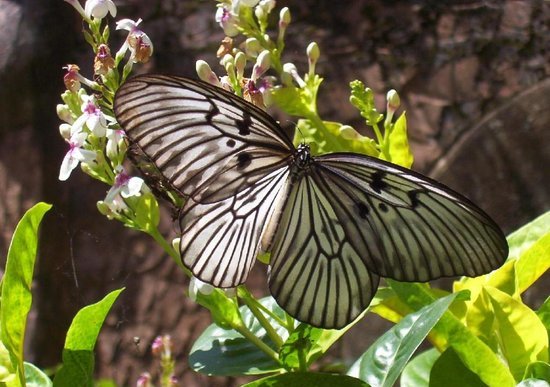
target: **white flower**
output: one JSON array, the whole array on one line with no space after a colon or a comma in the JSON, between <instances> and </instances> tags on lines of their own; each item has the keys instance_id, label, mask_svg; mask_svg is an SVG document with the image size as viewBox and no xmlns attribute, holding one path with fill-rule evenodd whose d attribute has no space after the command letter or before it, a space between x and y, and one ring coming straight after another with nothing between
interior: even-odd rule
<instances>
[{"instance_id":1,"label":"white flower","mask_svg":"<svg viewBox=\"0 0 550 387\"><path fill-rule=\"evenodd\" d=\"M106 136L108 140L106 146L106 154L110 159L114 159L119 152L120 145L125 135L123 130L119 130L107 129Z\"/></svg>"},{"instance_id":2,"label":"white flower","mask_svg":"<svg viewBox=\"0 0 550 387\"><path fill-rule=\"evenodd\" d=\"M268 14L274 9L275 5L275 0L261 0L258 5L255 9L255 14L258 19L263 19L267 18Z\"/></svg>"},{"instance_id":3,"label":"white flower","mask_svg":"<svg viewBox=\"0 0 550 387\"><path fill-rule=\"evenodd\" d=\"M109 12L112 17L116 17L117 11L115 4L112 0L87 0L85 4L85 14L89 19L92 15L95 18L100 19L104 18Z\"/></svg>"},{"instance_id":4,"label":"white flower","mask_svg":"<svg viewBox=\"0 0 550 387\"><path fill-rule=\"evenodd\" d=\"M71 136L71 138L67 141L69 145L69 149L62 162L59 175L59 180L64 181L68 179L73 169L74 169L78 166L79 162L88 163L94 161L96 157L96 153L82 148L86 141L88 134L80 131L75 131Z\"/></svg>"},{"instance_id":5,"label":"white flower","mask_svg":"<svg viewBox=\"0 0 550 387\"><path fill-rule=\"evenodd\" d=\"M83 95L81 109L83 114L75 120L73 127L75 131L80 131L85 123L87 127L96 137L103 137L106 135L107 125L107 119L112 120L112 118L105 116L96 104L94 96Z\"/></svg>"},{"instance_id":6,"label":"white flower","mask_svg":"<svg viewBox=\"0 0 550 387\"><path fill-rule=\"evenodd\" d=\"M116 170L117 170L117 174L115 178L115 182L107 194L105 201L107 203L111 202L119 195L124 198L128 198L134 196L140 196L142 192L142 188L145 187L143 179L136 177L130 177L125 171L122 166L118 166Z\"/></svg>"},{"instance_id":7,"label":"white flower","mask_svg":"<svg viewBox=\"0 0 550 387\"><path fill-rule=\"evenodd\" d=\"M128 19L122 19L116 23L116 29L119 30L123 29L129 31L128 36L124 44L119 51L118 56L120 52L125 52L128 47L131 53L131 60L135 63L147 63L153 52L153 45L151 40L148 35L138 28L138 25L142 22L142 18L135 21Z\"/></svg>"},{"instance_id":8,"label":"white flower","mask_svg":"<svg viewBox=\"0 0 550 387\"><path fill-rule=\"evenodd\" d=\"M223 29L225 34L230 37L238 35L239 31L237 26L238 22L238 17L236 13L234 13L224 6L218 8L215 17L216 22L218 22Z\"/></svg>"},{"instance_id":9,"label":"white flower","mask_svg":"<svg viewBox=\"0 0 550 387\"><path fill-rule=\"evenodd\" d=\"M125 171L121 165L116 168L117 173L114 184L108 192L103 202L111 212L120 212L128 207L127 206L124 199L131 197L139 196L143 193L148 191L148 187L144 183L143 179L136 177L130 177Z\"/></svg>"}]
</instances>

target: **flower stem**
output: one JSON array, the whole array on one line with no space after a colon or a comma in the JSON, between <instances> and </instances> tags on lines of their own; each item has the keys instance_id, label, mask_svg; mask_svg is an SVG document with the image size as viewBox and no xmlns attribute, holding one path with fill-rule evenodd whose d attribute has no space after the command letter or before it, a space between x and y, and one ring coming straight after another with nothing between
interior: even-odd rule
<instances>
[{"instance_id":1,"label":"flower stem","mask_svg":"<svg viewBox=\"0 0 550 387\"><path fill-rule=\"evenodd\" d=\"M262 327L265 329L267 334L271 339L277 348L281 348L283 341L276 331L275 329L264 315L260 309L258 304L261 304L254 298L253 298L246 288L242 286L238 288L240 290L239 294L241 299L244 303L249 308L252 313L257 319Z\"/></svg>"},{"instance_id":2,"label":"flower stem","mask_svg":"<svg viewBox=\"0 0 550 387\"><path fill-rule=\"evenodd\" d=\"M262 341L259 338L243 325L238 325L232 327L249 341L256 346L262 351L275 361L276 363L281 364L279 357L277 352Z\"/></svg>"},{"instance_id":3,"label":"flower stem","mask_svg":"<svg viewBox=\"0 0 550 387\"><path fill-rule=\"evenodd\" d=\"M155 239L155 240L163 249L174 261L189 277L193 274L184 266L180 257L179 253L175 251L171 244L166 241L166 240L158 230L157 228L152 228L144 231Z\"/></svg>"}]
</instances>

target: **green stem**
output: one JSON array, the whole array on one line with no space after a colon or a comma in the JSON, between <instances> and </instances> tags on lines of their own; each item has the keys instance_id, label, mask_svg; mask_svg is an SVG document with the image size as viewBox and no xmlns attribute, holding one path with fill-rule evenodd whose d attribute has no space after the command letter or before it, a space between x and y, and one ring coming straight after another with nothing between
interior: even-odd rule
<instances>
[{"instance_id":1,"label":"green stem","mask_svg":"<svg viewBox=\"0 0 550 387\"><path fill-rule=\"evenodd\" d=\"M385 131L384 137L382 134L378 125L379 124L373 124L372 127L377 139L378 146L381 152L386 160L391 161L390 155L389 152L389 143L387 140L387 135L385 135L389 132Z\"/></svg>"},{"instance_id":2,"label":"green stem","mask_svg":"<svg viewBox=\"0 0 550 387\"><path fill-rule=\"evenodd\" d=\"M182 261L178 252L176 252L170 243L166 241L166 240L158 230L157 228L151 228L153 229L143 230L155 239L155 240L164 250L185 273L190 277L192 276L191 272L183 265Z\"/></svg>"},{"instance_id":3,"label":"green stem","mask_svg":"<svg viewBox=\"0 0 550 387\"><path fill-rule=\"evenodd\" d=\"M238 325L231 326L249 341L256 346L265 353L277 363L282 364L279 358L278 353L262 341L259 338L243 325Z\"/></svg>"},{"instance_id":4,"label":"green stem","mask_svg":"<svg viewBox=\"0 0 550 387\"><path fill-rule=\"evenodd\" d=\"M299 369L302 372L306 372L307 370L307 363L304 350L302 349L304 348L300 348L298 351Z\"/></svg>"},{"instance_id":5,"label":"green stem","mask_svg":"<svg viewBox=\"0 0 550 387\"><path fill-rule=\"evenodd\" d=\"M254 300L257 307L263 312L273 319L280 325L283 327L287 328L287 330L289 330L286 325L285 321L279 317L259 302L257 300L253 299Z\"/></svg>"},{"instance_id":6,"label":"green stem","mask_svg":"<svg viewBox=\"0 0 550 387\"><path fill-rule=\"evenodd\" d=\"M259 302L251 296L247 289L241 286L240 288L244 294L242 294L241 299L244 303L249 308L252 313L257 319L262 327L265 329L267 334L271 339L278 349L283 345L283 341L274 328L258 307Z\"/></svg>"}]
</instances>

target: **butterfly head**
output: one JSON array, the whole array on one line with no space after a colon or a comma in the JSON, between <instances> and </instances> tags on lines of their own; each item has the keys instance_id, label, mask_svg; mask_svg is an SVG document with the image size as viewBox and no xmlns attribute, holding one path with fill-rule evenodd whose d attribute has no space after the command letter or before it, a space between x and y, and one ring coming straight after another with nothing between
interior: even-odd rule
<instances>
[{"instance_id":1,"label":"butterfly head","mask_svg":"<svg viewBox=\"0 0 550 387\"><path fill-rule=\"evenodd\" d=\"M308 166L311 161L311 154L310 147L309 145L305 143L301 143L298 147L294 158L294 163L297 167L302 168L304 168Z\"/></svg>"}]
</instances>

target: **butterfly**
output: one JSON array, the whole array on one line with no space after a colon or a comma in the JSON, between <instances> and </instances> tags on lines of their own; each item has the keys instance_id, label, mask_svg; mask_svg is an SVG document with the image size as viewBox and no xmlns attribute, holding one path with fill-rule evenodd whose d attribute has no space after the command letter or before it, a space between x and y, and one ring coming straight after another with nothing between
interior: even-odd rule
<instances>
[{"instance_id":1,"label":"butterfly","mask_svg":"<svg viewBox=\"0 0 550 387\"><path fill-rule=\"evenodd\" d=\"M313 156L307 143L295 148L289 136L274 119L258 107L223 89L201 81L174 76L142 75L130 79L117 90L114 102L115 116L131 142L154 167L160 186L173 191L186 200L179 215L181 233L180 252L184 265L200 280L222 288L234 287L244 283L259 252L270 251L268 281L271 294L284 310L299 321L323 328L343 328L367 308L377 289L380 277L404 281L424 282L442 277L462 275L477 276L499 267L507 257L508 247L503 233L491 218L469 200L440 183L413 171L369 156L353 153L336 153Z\"/></svg>"}]
</instances>

